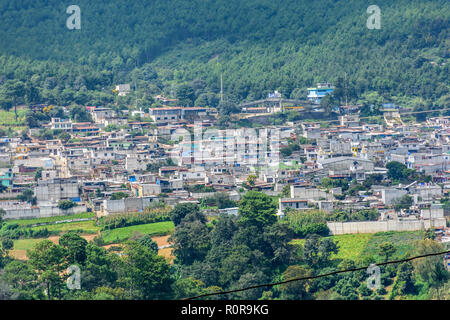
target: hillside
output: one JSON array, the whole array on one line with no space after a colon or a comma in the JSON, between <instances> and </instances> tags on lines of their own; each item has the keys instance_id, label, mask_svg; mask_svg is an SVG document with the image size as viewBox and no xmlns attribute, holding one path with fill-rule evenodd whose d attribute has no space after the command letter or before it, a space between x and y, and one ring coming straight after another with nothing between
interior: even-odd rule
<instances>
[{"instance_id":1,"label":"hillside","mask_svg":"<svg viewBox=\"0 0 450 320\"><path fill-rule=\"evenodd\" d=\"M194 91L189 103L216 105L220 74L223 73L225 89L228 95L237 101L260 98L276 88L287 97L304 98L306 88L320 81L335 82L346 73L354 92L352 97L355 101L375 92L387 101L403 102L414 107L449 106L449 42L450 3L445 0L418 1L396 0L380 5L382 16L382 30L370 30L366 27L367 7L373 3L365 0L333 1L284 0L277 2L266 0L163 0L150 1L100 0L96 1L80 0L76 3L81 9L81 30L67 30L66 25L66 5L56 0L4 0L0 5L0 85L11 79L21 80L28 86L27 102L43 102L63 104L79 103L104 104L116 102L110 91L112 85L137 79L142 103L151 103L151 95L162 92L168 95L175 95L179 85L187 83ZM0 104L8 107L8 96L0 97Z\"/></svg>"}]
</instances>

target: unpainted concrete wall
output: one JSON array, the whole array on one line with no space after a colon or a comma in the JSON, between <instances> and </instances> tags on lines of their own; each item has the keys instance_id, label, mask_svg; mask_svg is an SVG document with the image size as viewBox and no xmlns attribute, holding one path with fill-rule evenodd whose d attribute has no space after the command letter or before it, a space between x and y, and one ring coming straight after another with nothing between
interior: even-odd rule
<instances>
[{"instance_id":1,"label":"unpainted concrete wall","mask_svg":"<svg viewBox=\"0 0 450 320\"><path fill-rule=\"evenodd\" d=\"M431 226L436 227L442 227L446 226L446 222L445 218L439 218L441 219L425 220L397 221L393 220L383 221L352 222L328 222L327 225L333 235L367 233L372 233L394 231L415 231L429 229Z\"/></svg>"}]
</instances>

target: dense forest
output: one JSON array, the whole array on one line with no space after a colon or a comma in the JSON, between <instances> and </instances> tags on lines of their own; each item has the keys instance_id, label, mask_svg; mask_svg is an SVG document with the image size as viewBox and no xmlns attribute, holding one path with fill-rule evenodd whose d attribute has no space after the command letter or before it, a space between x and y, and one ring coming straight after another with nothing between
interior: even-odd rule
<instances>
[{"instance_id":1,"label":"dense forest","mask_svg":"<svg viewBox=\"0 0 450 320\"><path fill-rule=\"evenodd\" d=\"M297 211L288 212L285 220L276 219L277 205L273 198L255 191L248 191L239 203L239 215L223 214L211 220L206 217L197 204L181 202L168 212L157 208L142 214L123 214L119 216L100 218L103 228L112 229L134 224L170 219L176 227L170 239L173 243L174 261L171 263L158 253L158 246L151 236L136 232L126 241L106 249L103 236L99 235L89 242L74 231L65 232L56 243L46 239L38 241L26 253L27 261L14 260L9 253L14 246L13 239L20 236L20 228L13 222L0 222L0 299L80 299L109 300L138 299L181 299L292 279L322 275L348 269L363 268L359 271L335 274L303 281L297 281L271 287L262 287L220 295L208 296L201 299L296 300L316 300L449 299L449 276L440 256L381 266L380 286L376 291L368 287L366 267L373 263L400 260L413 256L445 251L443 245L433 240L434 232L389 232L372 235L363 254L357 254L352 246L352 256L333 238L325 236L329 231L325 222L326 213L316 210L308 213ZM75 291L65 283L70 273L64 271L70 266L77 266L80 271L80 287ZM333 218L342 221L366 219L375 212L365 210L350 217L344 212L336 212Z\"/></svg>"},{"instance_id":2,"label":"dense forest","mask_svg":"<svg viewBox=\"0 0 450 320\"><path fill-rule=\"evenodd\" d=\"M70 30L66 27L67 5L55 0L7 0L0 3L0 103L5 110L17 103L47 103L61 105L79 104L132 106L132 98L118 99L111 90L119 83L137 83L139 106L148 107L154 103L152 96L162 93L167 96L180 97L184 105L217 106L221 74L223 74L225 91L229 99L235 102L260 98L277 89L286 97L305 98L307 88L320 81L336 82L345 77L352 89L351 100L355 102L376 98L385 102L394 102L416 108L446 107L450 104L449 81L449 35L450 3L445 0L420 1L398 0L381 3L381 29L369 30L365 24L369 16L366 10L372 2L364 0L323 0L319 1L287 0L276 2L265 0L213 0L97 1L78 0L77 4L81 11L81 30Z\"/></svg>"}]
</instances>

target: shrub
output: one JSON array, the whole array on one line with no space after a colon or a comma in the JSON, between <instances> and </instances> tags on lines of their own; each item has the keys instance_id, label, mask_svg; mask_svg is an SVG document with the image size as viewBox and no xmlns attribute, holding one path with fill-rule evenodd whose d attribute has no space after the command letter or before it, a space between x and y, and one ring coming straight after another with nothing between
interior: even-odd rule
<instances>
[{"instance_id":1,"label":"shrub","mask_svg":"<svg viewBox=\"0 0 450 320\"><path fill-rule=\"evenodd\" d=\"M308 212L296 211L287 211L286 220L290 228L295 232L296 236L301 238L305 237L310 234L318 234L322 236L327 236L329 233L329 229L326 224L326 213L322 211L313 210Z\"/></svg>"},{"instance_id":2,"label":"shrub","mask_svg":"<svg viewBox=\"0 0 450 320\"><path fill-rule=\"evenodd\" d=\"M62 209L63 210L67 210L76 206L78 205L74 202L70 200L60 200L58 204L58 208Z\"/></svg>"}]
</instances>

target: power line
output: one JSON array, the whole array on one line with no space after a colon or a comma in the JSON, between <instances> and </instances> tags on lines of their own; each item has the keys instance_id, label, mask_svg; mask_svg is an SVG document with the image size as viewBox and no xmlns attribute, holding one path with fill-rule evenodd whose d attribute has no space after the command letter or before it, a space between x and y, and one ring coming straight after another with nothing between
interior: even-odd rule
<instances>
[{"instance_id":1,"label":"power line","mask_svg":"<svg viewBox=\"0 0 450 320\"><path fill-rule=\"evenodd\" d=\"M332 275L348 272L354 272L363 270L367 270L370 266L365 266L367 267L362 267L331 272L330 273L308 277L296 278L274 283L256 285L238 289L219 292L204 294L196 296L183 299L184 300L191 300L204 297L218 295L222 295L232 293L240 292L253 289L264 287L271 287L296 281L307 280L315 279ZM417 256L401 260L397 260L380 263L375 265L380 266L401 263L427 257L449 254L450 250L444 252L434 253Z\"/></svg>"}]
</instances>

